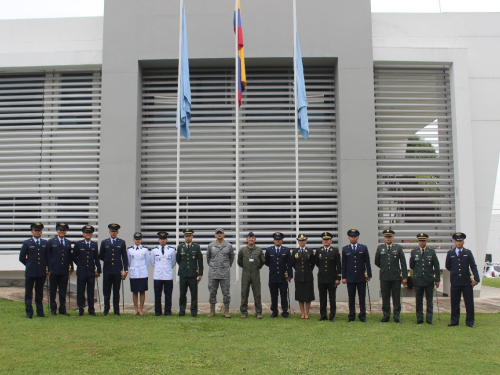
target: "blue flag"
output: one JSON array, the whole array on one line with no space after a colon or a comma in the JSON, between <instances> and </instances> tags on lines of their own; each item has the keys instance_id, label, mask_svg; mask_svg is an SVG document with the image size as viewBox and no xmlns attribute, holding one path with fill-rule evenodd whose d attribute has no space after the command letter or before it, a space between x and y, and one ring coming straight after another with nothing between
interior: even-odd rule
<instances>
[{"instance_id":1,"label":"blue flag","mask_svg":"<svg viewBox=\"0 0 500 375\"><path fill-rule=\"evenodd\" d=\"M295 99L297 103L298 119L298 128L301 132L304 139L307 139L309 135L309 126L308 122L307 109L308 103L306 97L306 93L304 77L303 69L300 46L299 42L298 33L296 35L297 50L296 57L296 65L297 95Z\"/></svg>"},{"instance_id":2,"label":"blue flag","mask_svg":"<svg viewBox=\"0 0 500 375\"><path fill-rule=\"evenodd\" d=\"M179 107L177 109L177 118L176 129L179 125L178 121L180 117L180 131L186 139L190 138L189 124L191 120L191 92L190 85L189 66L187 42L185 8L183 2L182 28L181 61L180 82L180 88L178 94L180 97L180 102L178 102Z\"/></svg>"}]
</instances>

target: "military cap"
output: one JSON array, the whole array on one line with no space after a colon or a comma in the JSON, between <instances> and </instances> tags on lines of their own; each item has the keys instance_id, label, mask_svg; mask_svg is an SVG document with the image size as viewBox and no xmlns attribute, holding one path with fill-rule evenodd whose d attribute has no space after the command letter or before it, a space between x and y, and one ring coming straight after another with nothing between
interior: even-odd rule
<instances>
[{"instance_id":1,"label":"military cap","mask_svg":"<svg viewBox=\"0 0 500 375\"><path fill-rule=\"evenodd\" d=\"M113 232L116 231L118 231L121 227L120 225L115 223L112 223L108 225L109 230Z\"/></svg>"},{"instance_id":2,"label":"military cap","mask_svg":"<svg viewBox=\"0 0 500 375\"><path fill-rule=\"evenodd\" d=\"M394 231L390 229L387 229L383 231L383 236L386 237L392 237L396 234L395 233Z\"/></svg>"},{"instance_id":3,"label":"military cap","mask_svg":"<svg viewBox=\"0 0 500 375\"><path fill-rule=\"evenodd\" d=\"M360 233L357 229L350 229L347 233L348 236L351 237L357 237L361 234Z\"/></svg>"},{"instance_id":4,"label":"military cap","mask_svg":"<svg viewBox=\"0 0 500 375\"><path fill-rule=\"evenodd\" d=\"M322 234L321 232L321 237L323 240L327 240L332 239L333 236L332 235L330 232L323 232Z\"/></svg>"},{"instance_id":5,"label":"military cap","mask_svg":"<svg viewBox=\"0 0 500 375\"><path fill-rule=\"evenodd\" d=\"M247 237L255 238L256 237L254 233L253 232L249 232L247 235Z\"/></svg>"},{"instance_id":6,"label":"military cap","mask_svg":"<svg viewBox=\"0 0 500 375\"><path fill-rule=\"evenodd\" d=\"M158 233L157 231L158 238L161 239L167 239L169 234L168 232L164 231L159 231Z\"/></svg>"},{"instance_id":7,"label":"military cap","mask_svg":"<svg viewBox=\"0 0 500 375\"><path fill-rule=\"evenodd\" d=\"M273 232L273 239L276 240L283 240L284 236L283 233L279 232L275 232L274 234Z\"/></svg>"},{"instance_id":8,"label":"military cap","mask_svg":"<svg viewBox=\"0 0 500 375\"><path fill-rule=\"evenodd\" d=\"M33 230L41 230L45 227L44 226L42 223L38 222L34 223L33 222L30 226L30 229Z\"/></svg>"},{"instance_id":9,"label":"military cap","mask_svg":"<svg viewBox=\"0 0 500 375\"><path fill-rule=\"evenodd\" d=\"M82 227L82 232L85 233L94 233L94 227L90 225L87 225Z\"/></svg>"},{"instance_id":10,"label":"military cap","mask_svg":"<svg viewBox=\"0 0 500 375\"><path fill-rule=\"evenodd\" d=\"M466 234L461 232L457 232L452 235L452 237L453 239L458 241L462 241L466 239Z\"/></svg>"},{"instance_id":11,"label":"military cap","mask_svg":"<svg viewBox=\"0 0 500 375\"><path fill-rule=\"evenodd\" d=\"M221 233L225 233L223 228L219 227L217 228L216 228L214 233L216 234L220 232Z\"/></svg>"},{"instance_id":12,"label":"military cap","mask_svg":"<svg viewBox=\"0 0 500 375\"><path fill-rule=\"evenodd\" d=\"M57 224L56 222L56 230L60 230L65 231L69 230L69 228L68 224L62 222L58 222Z\"/></svg>"},{"instance_id":13,"label":"military cap","mask_svg":"<svg viewBox=\"0 0 500 375\"><path fill-rule=\"evenodd\" d=\"M299 236L297 238L298 241L304 241L308 239L304 234L299 234Z\"/></svg>"},{"instance_id":14,"label":"military cap","mask_svg":"<svg viewBox=\"0 0 500 375\"><path fill-rule=\"evenodd\" d=\"M140 232L136 232L135 234L134 232L133 238L134 240L138 240L142 239L142 234Z\"/></svg>"},{"instance_id":15,"label":"military cap","mask_svg":"<svg viewBox=\"0 0 500 375\"><path fill-rule=\"evenodd\" d=\"M427 240L429 236L425 233L418 233L420 234L416 234L418 235L416 236L418 240Z\"/></svg>"},{"instance_id":16,"label":"military cap","mask_svg":"<svg viewBox=\"0 0 500 375\"><path fill-rule=\"evenodd\" d=\"M184 232L184 236L189 235L193 235L194 233L194 231L189 229L184 229L183 234Z\"/></svg>"}]
</instances>

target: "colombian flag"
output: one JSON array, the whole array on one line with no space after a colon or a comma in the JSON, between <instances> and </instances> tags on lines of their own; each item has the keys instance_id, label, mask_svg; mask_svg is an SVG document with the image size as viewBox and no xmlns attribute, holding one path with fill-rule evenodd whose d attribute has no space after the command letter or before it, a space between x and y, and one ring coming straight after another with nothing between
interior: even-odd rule
<instances>
[{"instance_id":1,"label":"colombian flag","mask_svg":"<svg viewBox=\"0 0 500 375\"><path fill-rule=\"evenodd\" d=\"M239 66L238 87L238 106L241 107L242 94L246 87L246 74L244 54L244 48L242 27L241 20L241 9L240 0L238 0L238 9L235 11L233 23L234 27L234 33L238 32L238 62Z\"/></svg>"}]
</instances>

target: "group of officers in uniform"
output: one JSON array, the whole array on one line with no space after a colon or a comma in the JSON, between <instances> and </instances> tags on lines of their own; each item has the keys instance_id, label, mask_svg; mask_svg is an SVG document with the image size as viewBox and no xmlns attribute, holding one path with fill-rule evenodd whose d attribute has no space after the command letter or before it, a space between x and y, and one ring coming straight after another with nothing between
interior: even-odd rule
<instances>
[{"instance_id":1,"label":"group of officers in uniform","mask_svg":"<svg viewBox=\"0 0 500 375\"><path fill-rule=\"evenodd\" d=\"M148 265L154 266L155 315L172 315L173 270L177 263L180 289L179 316L186 315L188 288L191 296L190 314L195 318L198 314L198 284L203 276L203 256L199 244L193 242L194 231L186 228L183 232L185 241L176 248L167 245L168 234L165 230L157 233L159 245L150 250L142 245L142 233L134 233L134 246L127 248L125 241L117 237L121 225L113 223L108 226L110 236L99 244L91 239L95 228L89 225L82 227L83 240L72 243L66 236L68 224L56 223L57 236L48 240L42 239L43 224L38 222L31 225L32 237L23 242L19 259L26 267L25 298L26 316L31 319L34 314L32 303L34 287L37 317L46 317L43 308L43 288L47 278L50 286L50 310L52 315L69 315L66 306L66 295L69 277L77 266L77 295L78 315L82 316L87 306L89 315L96 315L94 304L94 291L96 279L103 275L104 316L111 312L110 298L113 291L113 313L120 316L120 287L129 275L136 315L143 315L145 292L148 288ZM359 300L358 320L366 322L366 292L372 277L369 251L366 245L358 243L360 232L351 228L347 233L350 243L340 249L332 246L332 234L328 232L321 233L322 246L315 250L307 248L307 237L301 234L297 237L299 246L293 250L283 245L284 233L276 232L272 235L274 244L264 250L256 245L256 237L252 231L246 237L247 245L238 250L237 265L242 268L241 283L241 318L248 318L248 299L251 287L254 297L256 318L262 319L260 270L265 264L269 270L272 319L279 315L278 298L281 303L281 317L289 318L289 283L295 279L295 298L299 303L302 319L309 319L310 302L315 300L315 292L313 268L318 267L317 278L320 306L320 321L334 321L336 313L336 291L341 282L347 286L349 305L348 323L356 319L356 293ZM407 263L402 247L394 242L395 231L388 229L383 231L384 244L377 246L374 263L380 270L380 288L382 297L383 323L390 321L392 296L394 322L401 323L401 283L406 286L408 279ZM451 291L451 320L449 326L459 325L461 298L463 294L466 310L466 325L474 328L473 288L480 280L472 252L463 247L466 234L458 232L453 234L455 248L448 251L445 268L450 271ZM411 251L409 265L413 272L413 284L415 288L417 325L424 323L423 301L424 293L426 298L425 323L433 325L433 294L440 282L440 266L435 250L427 246L429 235L420 232L417 236L418 246ZM233 246L224 239L225 233L222 228L216 228L214 235L216 239L208 245L206 256L209 267L208 282L210 309L209 317L216 316L217 291L220 286L223 295L224 317L229 318L230 290L230 270L235 258ZM162 294L166 296L163 310L161 305ZM57 291L59 296L59 311L56 300Z\"/></svg>"}]
</instances>

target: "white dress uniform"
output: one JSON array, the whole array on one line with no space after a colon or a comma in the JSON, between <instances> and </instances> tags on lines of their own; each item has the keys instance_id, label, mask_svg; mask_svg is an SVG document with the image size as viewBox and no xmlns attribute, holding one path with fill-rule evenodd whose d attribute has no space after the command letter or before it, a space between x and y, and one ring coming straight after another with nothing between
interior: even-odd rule
<instances>
[{"instance_id":1,"label":"white dress uniform","mask_svg":"<svg viewBox=\"0 0 500 375\"><path fill-rule=\"evenodd\" d=\"M165 297L165 304L164 315L172 315L171 307L172 303L173 277L173 270L176 264L176 249L170 246L162 246L160 245L152 249L151 254L151 264L154 269L154 282L155 304L155 315L159 317L162 313L161 301L162 291L164 291Z\"/></svg>"},{"instance_id":2,"label":"white dress uniform","mask_svg":"<svg viewBox=\"0 0 500 375\"><path fill-rule=\"evenodd\" d=\"M127 249L127 254L129 265L129 274L132 292L143 292L148 290L147 282L148 278L148 267L150 263L150 258L149 249L141 245L137 246L132 246Z\"/></svg>"}]
</instances>

